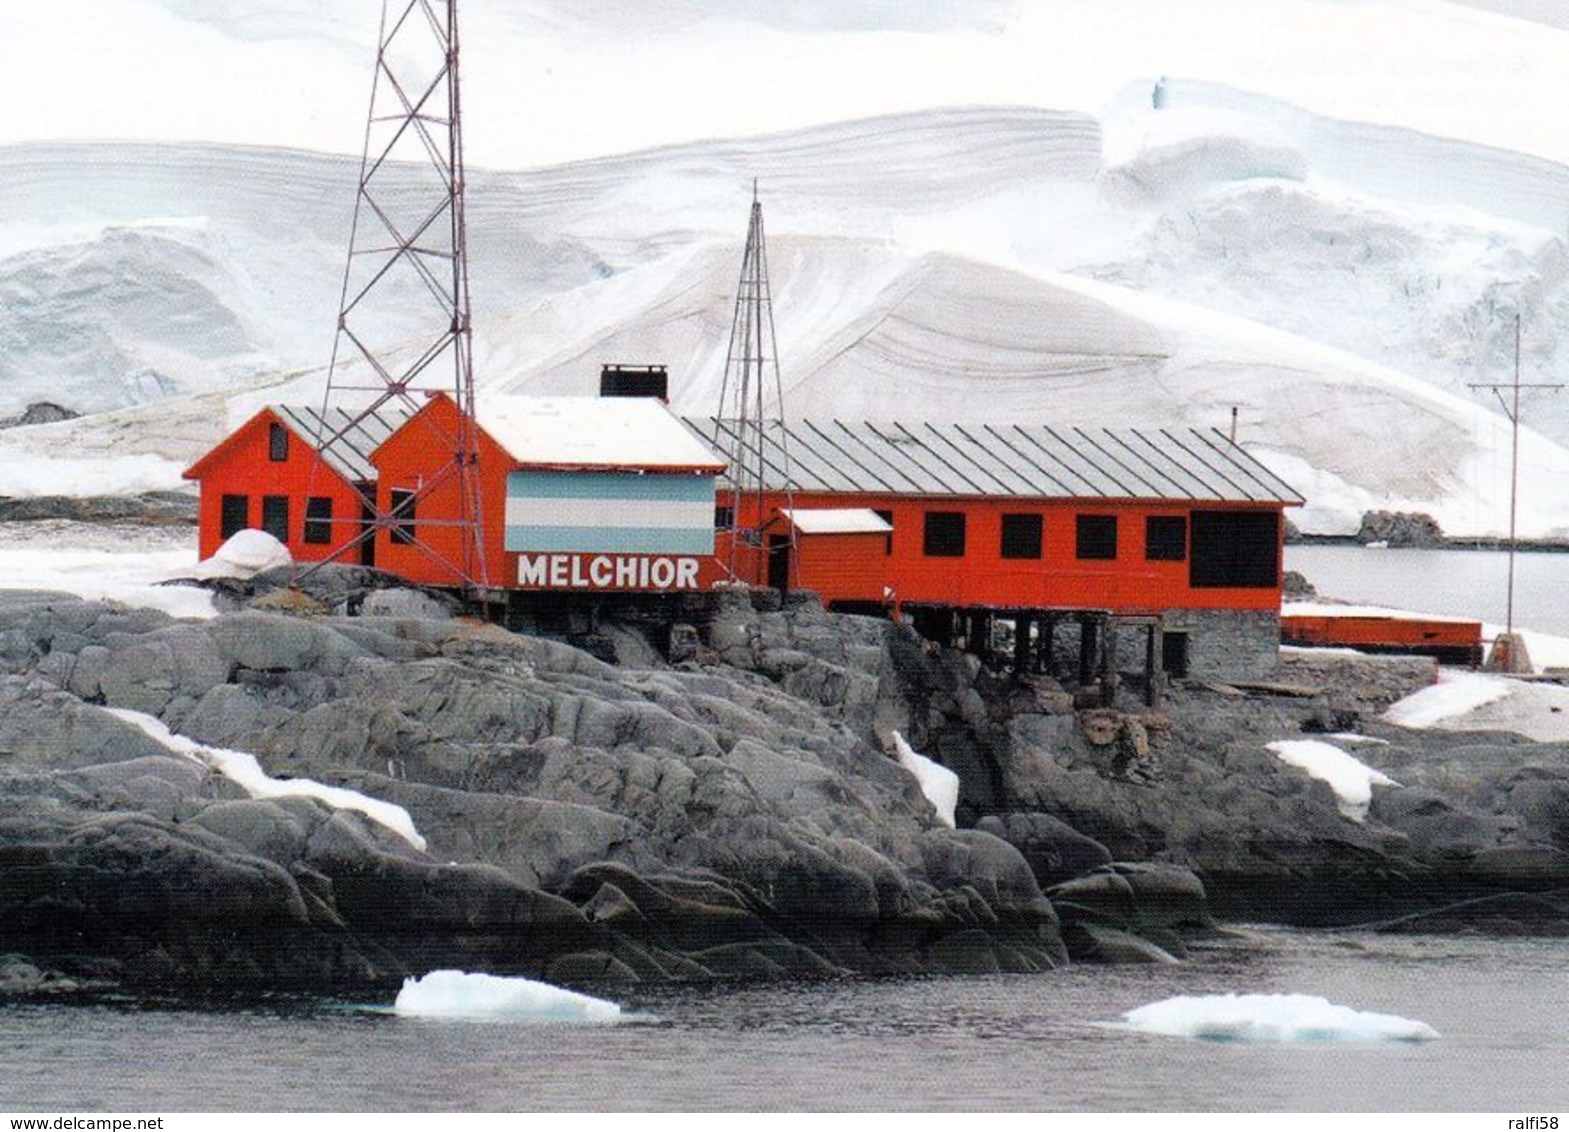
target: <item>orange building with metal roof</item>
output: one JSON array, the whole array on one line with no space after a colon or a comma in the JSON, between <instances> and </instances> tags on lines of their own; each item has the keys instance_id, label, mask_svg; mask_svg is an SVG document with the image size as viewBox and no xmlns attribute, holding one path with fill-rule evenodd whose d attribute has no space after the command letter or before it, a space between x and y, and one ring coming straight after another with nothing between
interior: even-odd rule
<instances>
[{"instance_id":1,"label":"orange building with metal roof","mask_svg":"<svg viewBox=\"0 0 1569 1132\"><path fill-rule=\"evenodd\" d=\"M741 546L721 535L721 554L748 583L816 589L831 609L907 614L924 630L943 638L950 615L988 615L1025 623L1080 613L1134 623L1173 639L1163 646L1169 667L1223 669L1241 653L1253 657L1231 671L1271 668L1278 643L1284 508L1302 503L1297 493L1218 429L1084 429L1034 425L887 424L803 421L745 430L712 418L687 420L692 429L722 451L746 450L751 464L764 470L761 487L737 492L721 484L721 526L748 533Z\"/></svg>"},{"instance_id":2,"label":"orange building with metal roof","mask_svg":"<svg viewBox=\"0 0 1569 1132\"><path fill-rule=\"evenodd\" d=\"M318 562L338 555L363 532L367 499L372 498L376 473L369 456L406 421L409 414L390 408L356 419L336 409L324 414L301 406L275 405L260 410L182 474L199 483L199 555L207 559L236 531L251 528L265 530L286 546L297 561ZM372 544L367 540L341 560L368 565L374 562ZM323 439L341 435L341 441L323 450Z\"/></svg>"}]
</instances>

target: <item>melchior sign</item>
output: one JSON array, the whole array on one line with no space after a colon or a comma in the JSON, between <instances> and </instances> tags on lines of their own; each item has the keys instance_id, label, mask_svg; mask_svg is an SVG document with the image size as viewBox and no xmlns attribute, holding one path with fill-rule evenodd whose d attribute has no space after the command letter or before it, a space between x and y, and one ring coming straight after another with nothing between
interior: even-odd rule
<instances>
[{"instance_id":1,"label":"melchior sign","mask_svg":"<svg viewBox=\"0 0 1569 1132\"><path fill-rule=\"evenodd\" d=\"M524 553L518 556L518 585L525 588L609 590L697 590L700 560L695 556L612 554Z\"/></svg>"}]
</instances>

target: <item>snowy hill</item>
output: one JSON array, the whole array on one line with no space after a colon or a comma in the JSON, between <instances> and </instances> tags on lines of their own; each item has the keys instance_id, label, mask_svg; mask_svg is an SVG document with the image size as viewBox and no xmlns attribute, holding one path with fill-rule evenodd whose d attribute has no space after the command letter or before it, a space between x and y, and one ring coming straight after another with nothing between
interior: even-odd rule
<instances>
[{"instance_id":1,"label":"snowy hill","mask_svg":"<svg viewBox=\"0 0 1569 1132\"><path fill-rule=\"evenodd\" d=\"M1498 532L1507 512L1509 430L1490 393L1467 387L1509 377L1516 310L1523 311L1522 376L1545 382L1564 369L1560 342L1569 323L1569 169L1543 156L1414 130L1384 104L1376 121L1347 121L1215 83L1147 77L1126 85L1093 113L1018 105L924 109L720 141L688 142L536 168L471 170L468 193L478 376L482 386L513 391L592 392L600 362L668 363L680 409L709 412L717 400L752 179L762 186L787 413L1226 425L1237 408L1240 438L1309 496L1305 529L1344 530L1368 507L1430 510L1450 533ZM180 468L262 402L318 396L331 345L358 160L295 150L212 144L24 142L0 150L0 418L46 398L92 416L0 434L0 494L171 486ZM135 0L142 8L195 21L240 64L256 44L344 64L351 3L253 9ZM1569 533L1569 395L1530 399L1523 443L1522 532ZM480 19L499 37L547 28L551 43L585 44L610 18L598 9L501 5ZM903 15L924 36L994 38L1023 8L928 4ZM746 8L772 50L867 33L857 22L771 15ZM643 31L655 41L720 35L710 4L649 8ZM1475 14L1457 23L1512 46L1523 42L1516 22ZM410 328L389 320L375 328L385 341L401 341ZM1405 19L1401 6L1370 5L1367 12Z\"/></svg>"}]
</instances>

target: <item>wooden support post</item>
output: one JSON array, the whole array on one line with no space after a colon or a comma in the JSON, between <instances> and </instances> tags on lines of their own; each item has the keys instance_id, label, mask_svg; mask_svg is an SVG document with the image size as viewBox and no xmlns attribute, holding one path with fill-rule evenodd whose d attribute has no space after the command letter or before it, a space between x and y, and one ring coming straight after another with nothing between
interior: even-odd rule
<instances>
[{"instance_id":1,"label":"wooden support post","mask_svg":"<svg viewBox=\"0 0 1569 1132\"><path fill-rule=\"evenodd\" d=\"M1102 644L1100 690L1101 705L1108 707L1113 706L1116 696L1118 678L1116 664L1116 623L1114 618L1108 615L1103 618L1101 625Z\"/></svg>"},{"instance_id":2,"label":"wooden support post","mask_svg":"<svg viewBox=\"0 0 1569 1132\"><path fill-rule=\"evenodd\" d=\"M1078 679L1081 686L1086 686L1093 680L1096 651L1096 642L1095 629L1091 616L1086 614L1079 617L1080 634L1079 665Z\"/></svg>"},{"instance_id":3,"label":"wooden support post","mask_svg":"<svg viewBox=\"0 0 1569 1132\"><path fill-rule=\"evenodd\" d=\"M1023 613L1015 615L1014 624L1013 674L1015 679L1021 678L1029 671L1032 652L1030 636L1031 636L1032 618Z\"/></svg>"},{"instance_id":4,"label":"wooden support post","mask_svg":"<svg viewBox=\"0 0 1569 1132\"><path fill-rule=\"evenodd\" d=\"M1163 655L1163 630L1160 622L1156 620L1149 625L1146 646L1146 704L1151 708L1160 708L1162 700L1162 686L1164 682Z\"/></svg>"}]
</instances>

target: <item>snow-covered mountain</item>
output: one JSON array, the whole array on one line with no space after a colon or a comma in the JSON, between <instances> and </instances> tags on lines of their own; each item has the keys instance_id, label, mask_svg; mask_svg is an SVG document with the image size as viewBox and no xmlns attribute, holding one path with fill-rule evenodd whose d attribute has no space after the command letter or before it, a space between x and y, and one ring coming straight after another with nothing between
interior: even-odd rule
<instances>
[{"instance_id":1,"label":"snow-covered mountain","mask_svg":"<svg viewBox=\"0 0 1569 1132\"><path fill-rule=\"evenodd\" d=\"M1093 113L1028 105L929 108L719 141L696 141L525 169L471 170L468 197L479 382L486 389L591 393L602 361L669 364L679 408L701 413L715 408L753 178L763 197L788 414L1228 426L1235 406L1239 437L1309 496L1299 526L1343 530L1367 507L1431 510L1452 534L1497 531L1507 519L1509 428L1489 393L1468 387L1509 378L1516 311L1522 312L1522 371L1529 382L1562 372L1569 169L1547 157L1389 124L1329 117L1263 94L1156 74L1127 83ZM317 395L331 344L358 162L354 158L250 145L67 142L0 145L0 418L44 398L93 414L78 421L0 433L0 494L161 483L263 401ZM1569 395L1530 398L1522 448L1522 532L1569 533ZM977 37L1020 16L1010 5L915 4L924 36ZM286 4L249 32L261 44L287 33L331 55L345 19L339 5L326 25ZM487 17L579 38L596 9L507 3ZM855 29L746 11L762 43L854 35ZM709 3L657 5L661 19L715 34ZM244 6L202 6L202 19L237 35ZM1515 22L1479 15L1477 28L1517 37Z\"/></svg>"}]
</instances>

